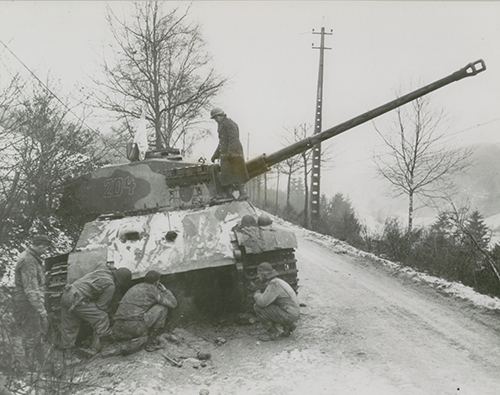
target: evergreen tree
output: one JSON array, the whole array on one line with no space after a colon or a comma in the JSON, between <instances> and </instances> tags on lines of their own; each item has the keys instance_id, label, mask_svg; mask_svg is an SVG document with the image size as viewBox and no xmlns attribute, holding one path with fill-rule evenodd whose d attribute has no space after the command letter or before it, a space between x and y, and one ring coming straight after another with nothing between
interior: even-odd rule
<instances>
[{"instance_id":1,"label":"evergreen tree","mask_svg":"<svg viewBox=\"0 0 500 395\"><path fill-rule=\"evenodd\" d=\"M468 233L470 238L473 238L478 245L477 247L484 249L487 249L491 238L490 231L484 221L484 217L480 213L478 210L474 210L467 221L466 226L466 230Z\"/></svg>"},{"instance_id":2,"label":"evergreen tree","mask_svg":"<svg viewBox=\"0 0 500 395\"><path fill-rule=\"evenodd\" d=\"M350 200L341 193L338 193L328 201L325 195L322 195L320 201L320 207L322 208L319 229L321 233L328 234L333 236L340 240L348 242L350 244L358 246L362 243L361 233L362 227L355 213Z\"/></svg>"}]
</instances>

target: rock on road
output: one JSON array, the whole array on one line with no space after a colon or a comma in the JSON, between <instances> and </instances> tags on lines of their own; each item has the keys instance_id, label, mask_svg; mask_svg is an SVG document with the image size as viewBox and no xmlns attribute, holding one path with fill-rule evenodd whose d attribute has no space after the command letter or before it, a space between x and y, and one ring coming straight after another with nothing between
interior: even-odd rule
<instances>
[{"instance_id":1,"label":"rock on road","mask_svg":"<svg viewBox=\"0 0 500 395\"><path fill-rule=\"evenodd\" d=\"M441 294L427 286L394 276L363 258L338 253L314 241L314 236L299 236L299 248L297 253L300 281L299 298L304 304L300 324L292 337L274 342L259 343L248 327L236 327L224 345L213 350L212 367L194 372L164 366L153 359L147 363L141 362L137 372L126 374L125 380L133 381L133 387L123 384L119 387L136 389L132 393L155 393L198 394L201 389L207 389L212 394L399 394L500 394L500 314L483 311L464 302Z\"/></svg>"}]
</instances>

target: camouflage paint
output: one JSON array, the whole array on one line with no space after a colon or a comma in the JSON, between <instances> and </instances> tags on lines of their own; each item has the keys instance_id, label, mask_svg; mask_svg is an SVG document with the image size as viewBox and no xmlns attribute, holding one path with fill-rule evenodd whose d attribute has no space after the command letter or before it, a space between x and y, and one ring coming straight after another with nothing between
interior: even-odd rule
<instances>
[{"instance_id":1,"label":"camouflage paint","mask_svg":"<svg viewBox=\"0 0 500 395\"><path fill-rule=\"evenodd\" d=\"M234 201L227 204L207 207L200 209L166 211L111 220L97 220L86 224L76 246L78 259L70 256L70 260L88 266L86 262L94 260L99 254L96 250L107 248L107 262L113 262L115 267L128 267L132 272L134 278L142 277L148 270L156 270L163 274L167 274L235 264L232 240L238 239L252 253L272 250L280 248L295 248L297 243L293 233L273 225L261 228L255 228L247 233L246 228L233 233L233 228L240 223L241 217L248 214L257 216L258 214L253 206L245 201ZM168 231L175 231L178 237L172 242L164 239ZM258 242L251 242L253 236Z\"/></svg>"},{"instance_id":2,"label":"camouflage paint","mask_svg":"<svg viewBox=\"0 0 500 395\"><path fill-rule=\"evenodd\" d=\"M111 220L97 220L86 224L75 249L81 252L94 250L103 247L107 247L107 261L114 262L115 267L128 267L133 273L134 278L141 277L149 270L156 270L163 274L188 271L203 268L230 265L234 263L233 249L231 243L231 229L239 223L241 216L247 214L256 215L255 209L247 202L234 201L225 205L213 206L200 209L166 211ZM165 236L169 230L176 231L178 236L173 242L166 241ZM137 240L126 240L130 235L135 236L134 231L141 237Z\"/></svg>"},{"instance_id":3,"label":"camouflage paint","mask_svg":"<svg viewBox=\"0 0 500 395\"><path fill-rule=\"evenodd\" d=\"M68 211L77 208L81 212L99 214L117 212L127 212L164 207L173 207L196 206L209 200L210 194L208 187L205 183L194 184L187 186L168 186L166 180L166 174L169 170L197 166L195 164L164 159L152 159L144 161L105 167L98 169L89 175L80 178L68 184L65 194L69 197L69 201L65 202Z\"/></svg>"},{"instance_id":4,"label":"camouflage paint","mask_svg":"<svg viewBox=\"0 0 500 395\"><path fill-rule=\"evenodd\" d=\"M101 246L99 247L84 251L76 251L69 254L68 259L68 273L67 282L72 283L79 278L92 271L105 268L107 263L107 246Z\"/></svg>"}]
</instances>

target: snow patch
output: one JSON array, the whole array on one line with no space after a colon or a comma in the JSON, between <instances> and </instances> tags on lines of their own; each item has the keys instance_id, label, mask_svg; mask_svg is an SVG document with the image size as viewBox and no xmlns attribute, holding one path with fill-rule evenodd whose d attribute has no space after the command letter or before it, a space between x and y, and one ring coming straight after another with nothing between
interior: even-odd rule
<instances>
[{"instance_id":1,"label":"snow patch","mask_svg":"<svg viewBox=\"0 0 500 395\"><path fill-rule=\"evenodd\" d=\"M293 349L294 350L283 351L277 355L273 357L271 361L273 366L285 366L292 361L295 362L299 362L314 363L319 359L316 351L311 349L307 349L303 350Z\"/></svg>"},{"instance_id":2,"label":"snow patch","mask_svg":"<svg viewBox=\"0 0 500 395\"><path fill-rule=\"evenodd\" d=\"M272 217L274 221L288 228L293 230L307 239L322 245L340 254L346 254L367 259L371 261L384 266L413 280L413 281L427 284L445 293L470 302L475 306L485 308L491 310L500 310L500 298L486 295L479 293L470 287L458 282L454 282L430 275L388 260L379 257L373 254L355 248L346 243L332 237L302 228L270 214L265 213Z\"/></svg>"},{"instance_id":3,"label":"snow patch","mask_svg":"<svg viewBox=\"0 0 500 395\"><path fill-rule=\"evenodd\" d=\"M14 226L8 236L8 240L0 244L0 286L7 286L9 287L14 285L14 273L16 264L20 254L28 247L30 240L24 236L24 231L18 226ZM52 246L49 252L45 254L48 257L66 253L72 250L73 241L69 235L59 228L57 220L53 216L45 219L49 226L49 230L44 230L40 222L37 218L33 224L30 234L43 233L48 235L52 243ZM2 274L2 268L6 271Z\"/></svg>"}]
</instances>

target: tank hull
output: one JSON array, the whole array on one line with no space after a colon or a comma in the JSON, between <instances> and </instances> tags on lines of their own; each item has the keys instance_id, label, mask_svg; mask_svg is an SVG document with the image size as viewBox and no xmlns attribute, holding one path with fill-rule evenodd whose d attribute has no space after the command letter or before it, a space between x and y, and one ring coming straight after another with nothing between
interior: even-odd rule
<instances>
[{"instance_id":1,"label":"tank hull","mask_svg":"<svg viewBox=\"0 0 500 395\"><path fill-rule=\"evenodd\" d=\"M71 274L73 264L81 268L87 255L102 256L102 249L106 250L106 258L99 258L104 263L111 264L116 267L125 267L131 270L134 278L143 277L148 270L155 270L164 275L221 266L234 265L238 259L240 247L253 254L276 249L296 248L296 239L292 232L279 228L274 225L263 228L255 227L247 229L236 229L244 215L258 216L256 209L246 201L233 201L225 204L197 209L158 212L150 214L131 216L118 219L95 220L85 225L75 248L75 252L71 253L68 261ZM87 261L96 261L94 257Z\"/></svg>"},{"instance_id":2,"label":"tank hull","mask_svg":"<svg viewBox=\"0 0 500 395\"><path fill-rule=\"evenodd\" d=\"M131 270L134 281L140 281L149 270L155 270L161 273L164 284L174 291L180 302L178 310L186 311L192 305L206 312L212 309L224 313L229 305L232 310L251 311L257 265L265 260L271 263L285 280L297 289L297 271L294 253L297 243L294 233L273 223L265 226L242 227L241 221L244 216L258 217L260 213L250 202L233 200L222 204L196 209L165 211L119 218L104 217L85 224L75 248L71 253L49 260L48 273L48 286L51 293L49 311L58 314L60 296L65 285L100 267L125 267Z\"/></svg>"}]
</instances>

